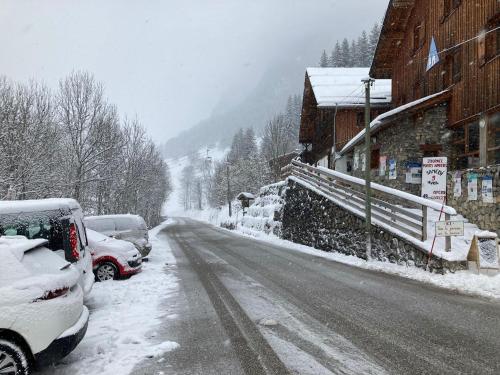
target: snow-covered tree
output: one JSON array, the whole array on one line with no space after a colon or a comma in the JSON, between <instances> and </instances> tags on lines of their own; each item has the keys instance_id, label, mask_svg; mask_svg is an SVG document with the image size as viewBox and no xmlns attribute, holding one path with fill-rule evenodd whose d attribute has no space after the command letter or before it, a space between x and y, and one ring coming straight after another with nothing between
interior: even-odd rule
<instances>
[{"instance_id":1,"label":"snow-covered tree","mask_svg":"<svg viewBox=\"0 0 500 375\"><path fill-rule=\"evenodd\" d=\"M348 42L347 38L344 38L341 45L341 55L340 66L343 67L349 67L351 63L350 50L349 42Z\"/></svg>"},{"instance_id":2,"label":"snow-covered tree","mask_svg":"<svg viewBox=\"0 0 500 375\"><path fill-rule=\"evenodd\" d=\"M357 55L356 59L358 63L358 66L362 67L366 67L370 66L371 62L368 37L366 31L363 31L360 37L358 38L356 51Z\"/></svg>"},{"instance_id":3,"label":"snow-covered tree","mask_svg":"<svg viewBox=\"0 0 500 375\"><path fill-rule=\"evenodd\" d=\"M373 59L378 42L380 35L381 29L378 23L375 23L370 33L368 44L369 56L370 64Z\"/></svg>"},{"instance_id":4,"label":"snow-covered tree","mask_svg":"<svg viewBox=\"0 0 500 375\"><path fill-rule=\"evenodd\" d=\"M44 85L32 81L27 84L14 84L4 77L0 79L0 199L34 199L50 197L72 197L78 200L87 214L123 213L135 213L144 217L148 224L155 225L161 220L161 207L171 189L168 169L157 146L147 137L144 129L137 120L121 122L116 107L108 102L104 95L103 87L89 73L77 72L60 81L59 89L54 96Z\"/></svg>"},{"instance_id":5,"label":"snow-covered tree","mask_svg":"<svg viewBox=\"0 0 500 375\"><path fill-rule=\"evenodd\" d=\"M319 65L321 67L328 67L329 63L329 60L327 55L326 50L323 50L322 54L320 58Z\"/></svg>"}]
</instances>

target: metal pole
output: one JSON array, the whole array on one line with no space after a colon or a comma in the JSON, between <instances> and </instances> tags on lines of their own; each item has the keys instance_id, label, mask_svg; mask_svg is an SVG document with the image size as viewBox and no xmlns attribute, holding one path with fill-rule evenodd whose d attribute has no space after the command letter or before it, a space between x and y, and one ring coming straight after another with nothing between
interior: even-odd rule
<instances>
[{"instance_id":1,"label":"metal pole","mask_svg":"<svg viewBox=\"0 0 500 375\"><path fill-rule=\"evenodd\" d=\"M361 80L365 85L365 192L366 196L365 209L365 216L366 254L367 259L371 259L371 142L370 121L371 123L370 114L370 90L374 80L370 78Z\"/></svg>"},{"instance_id":2,"label":"metal pole","mask_svg":"<svg viewBox=\"0 0 500 375\"><path fill-rule=\"evenodd\" d=\"M232 210L230 194L230 185L229 162L226 162L227 183L227 197L229 213L229 217L232 217Z\"/></svg>"},{"instance_id":3,"label":"metal pole","mask_svg":"<svg viewBox=\"0 0 500 375\"><path fill-rule=\"evenodd\" d=\"M335 109L333 125L333 145L332 150L333 158L331 168L335 170L336 156L336 120L338 107L338 103L335 104Z\"/></svg>"}]
</instances>

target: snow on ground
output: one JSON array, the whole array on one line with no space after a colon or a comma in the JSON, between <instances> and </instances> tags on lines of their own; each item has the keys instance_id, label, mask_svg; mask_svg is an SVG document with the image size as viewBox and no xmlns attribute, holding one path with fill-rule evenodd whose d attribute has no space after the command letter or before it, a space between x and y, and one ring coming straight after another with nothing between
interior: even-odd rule
<instances>
[{"instance_id":1,"label":"snow on ground","mask_svg":"<svg viewBox=\"0 0 500 375\"><path fill-rule=\"evenodd\" d=\"M328 252L311 247L294 243L290 241L283 240L272 234L267 235L263 232L253 230L242 226L238 223L237 229L230 232L279 246L291 251L296 251L361 268L392 274L467 294L476 295L489 298L500 299L500 274L494 275L490 275L478 274L474 271L458 271L454 274L450 273L443 275L431 273L415 267L395 264L388 262L384 262L373 260L367 261L353 256L349 256L334 252ZM219 210L191 211L183 215L217 226L224 222L230 221L235 222L236 218L230 219L227 213L227 206Z\"/></svg>"},{"instance_id":2,"label":"snow on ground","mask_svg":"<svg viewBox=\"0 0 500 375\"><path fill-rule=\"evenodd\" d=\"M172 224L170 220L153 229L149 233L153 247L149 257L149 262L144 263L142 272L125 280L96 283L86 303L91 313L87 334L77 348L54 368L44 369L39 375L86 375L90 374L109 375L128 375L136 364L149 357L157 357L178 347L177 343L158 339L155 331L166 312L159 307L165 299L175 298L178 288L178 279L169 269L168 265L175 265L175 259L165 238L160 238L158 234L166 226Z\"/></svg>"}]
</instances>

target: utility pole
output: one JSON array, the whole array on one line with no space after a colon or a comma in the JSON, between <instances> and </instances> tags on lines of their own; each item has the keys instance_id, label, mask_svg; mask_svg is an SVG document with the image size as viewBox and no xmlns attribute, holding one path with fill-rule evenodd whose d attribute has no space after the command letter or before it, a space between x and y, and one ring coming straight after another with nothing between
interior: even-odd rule
<instances>
[{"instance_id":1,"label":"utility pole","mask_svg":"<svg viewBox=\"0 0 500 375\"><path fill-rule=\"evenodd\" d=\"M370 124L371 120L370 115L370 93L374 80L369 77L362 80L365 86L365 193L366 197L365 208L365 220L366 228L365 226L366 244L366 256L368 260L371 258L371 190L371 139Z\"/></svg>"},{"instance_id":2,"label":"utility pole","mask_svg":"<svg viewBox=\"0 0 500 375\"><path fill-rule=\"evenodd\" d=\"M230 175L229 170L230 164L228 160L226 162L226 169L227 187L227 197L229 213L229 217L232 217L232 208L231 203L230 180Z\"/></svg>"}]
</instances>

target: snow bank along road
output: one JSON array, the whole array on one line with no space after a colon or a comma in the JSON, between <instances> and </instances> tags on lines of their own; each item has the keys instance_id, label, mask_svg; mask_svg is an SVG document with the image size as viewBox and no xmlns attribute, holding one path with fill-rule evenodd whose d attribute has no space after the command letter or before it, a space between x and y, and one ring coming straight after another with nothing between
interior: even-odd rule
<instances>
[{"instance_id":1,"label":"snow bank along road","mask_svg":"<svg viewBox=\"0 0 500 375\"><path fill-rule=\"evenodd\" d=\"M135 374L337 374L379 374L383 373L416 374L500 373L500 303L462 295L399 277L357 268L235 235L193 220L178 219L176 224L165 228L177 263L177 275L180 279L176 318L168 322L169 337L180 344L179 348L166 354L165 361L148 361L136 367Z\"/></svg>"}]
</instances>

